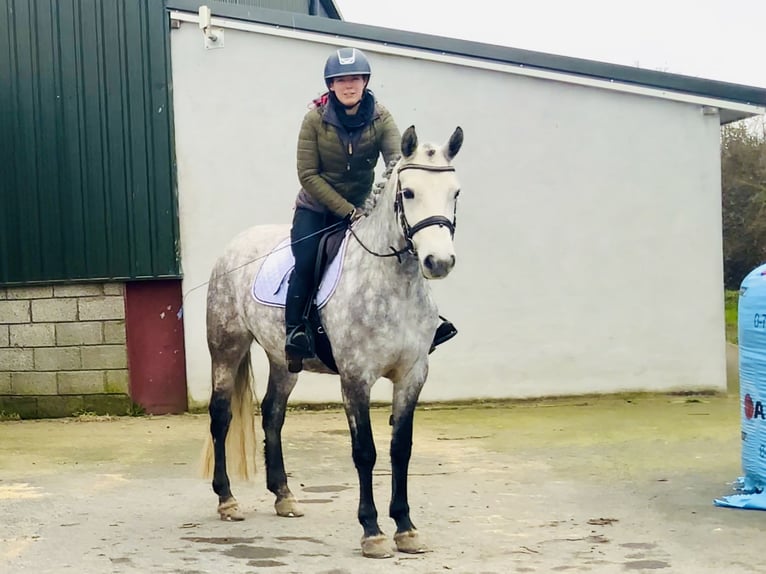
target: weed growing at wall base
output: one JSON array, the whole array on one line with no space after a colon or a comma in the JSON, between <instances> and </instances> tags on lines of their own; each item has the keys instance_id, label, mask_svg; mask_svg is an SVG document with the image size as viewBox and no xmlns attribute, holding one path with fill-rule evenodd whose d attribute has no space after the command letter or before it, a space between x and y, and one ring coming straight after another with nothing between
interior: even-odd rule
<instances>
[{"instance_id":1,"label":"weed growing at wall base","mask_svg":"<svg viewBox=\"0 0 766 574\"><path fill-rule=\"evenodd\" d=\"M725 305L725 317L726 341L737 345L738 341L738 299L739 293L735 290L726 290L724 303Z\"/></svg>"},{"instance_id":2,"label":"weed growing at wall base","mask_svg":"<svg viewBox=\"0 0 766 574\"><path fill-rule=\"evenodd\" d=\"M0 422L5 421L13 421L20 420L20 414L13 412L8 412L4 410L0 410Z\"/></svg>"}]
</instances>

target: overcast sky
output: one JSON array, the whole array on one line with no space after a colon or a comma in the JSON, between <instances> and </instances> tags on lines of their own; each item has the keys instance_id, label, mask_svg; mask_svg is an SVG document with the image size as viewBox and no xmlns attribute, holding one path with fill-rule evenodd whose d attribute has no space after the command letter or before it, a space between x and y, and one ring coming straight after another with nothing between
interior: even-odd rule
<instances>
[{"instance_id":1,"label":"overcast sky","mask_svg":"<svg viewBox=\"0 0 766 574\"><path fill-rule=\"evenodd\" d=\"M396 29L406 30L628 65L737 83L766 88L766 0L334 0L345 20Z\"/></svg>"}]
</instances>

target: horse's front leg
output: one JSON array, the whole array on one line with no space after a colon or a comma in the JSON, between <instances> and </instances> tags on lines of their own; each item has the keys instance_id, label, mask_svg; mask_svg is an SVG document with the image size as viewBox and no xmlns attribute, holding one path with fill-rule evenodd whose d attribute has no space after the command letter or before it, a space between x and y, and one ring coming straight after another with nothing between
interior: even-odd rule
<instances>
[{"instance_id":1,"label":"horse's front leg","mask_svg":"<svg viewBox=\"0 0 766 574\"><path fill-rule=\"evenodd\" d=\"M261 405L262 422L265 438L265 457L267 480L267 487L276 497L275 508L277 515L285 517L296 517L303 516L303 512L287 484L287 478L284 466L281 433L285 418L288 399L297 381L297 374L289 373L286 366L270 359L270 367L267 391Z\"/></svg>"},{"instance_id":2,"label":"horse's front leg","mask_svg":"<svg viewBox=\"0 0 766 574\"><path fill-rule=\"evenodd\" d=\"M420 553L426 550L419 537L418 532L410 518L410 510L408 502L408 471L412 448L414 413L419 395L427 375L427 365L416 365L405 377L394 382L394 389L392 409L392 435L390 452L392 471L392 495L389 514L396 524L397 528L394 540L398 550L407 553Z\"/></svg>"},{"instance_id":3,"label":"horse's front leg","mask_svg":"<svg viewBox=\"0 0 766 574\"><path fill-rule=\"evenodd\" d=\"M352 455L358 475L360 489L358 513L358 518L363 530L363 536L361 542L362 552L365 557L376 558L387 558L392 556L390 543L380 529L373 494L373 470L376 460L376 452L369 413L371 385L364 382L342 379L342 389L345 409L350 430L352 446Z\"/></svg>"}]
</instances>

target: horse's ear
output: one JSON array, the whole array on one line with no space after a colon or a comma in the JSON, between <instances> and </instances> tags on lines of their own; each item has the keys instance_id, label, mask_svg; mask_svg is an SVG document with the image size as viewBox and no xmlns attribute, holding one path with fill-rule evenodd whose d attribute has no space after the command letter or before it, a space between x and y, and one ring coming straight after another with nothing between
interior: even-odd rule
<instances>
[{"instance_id":1,"label":"horse's ear","mask_svg":"<svg viewBox=\"0 0 766 574\"><path fill-rule=\"evenodd\" d=\"M448 142L444 148L444 153L448 160L452 160L456 156L460 149L462 145L463 141L463 132L462 128L458 126L453 133Z\"/></svg>"},{"instance_id":2,"label":"horse's ear","mask_svg":"<svg viewBox=\"0 0 766 574\"><path fill-rule=\"evenodd\" d=\"M414 124L406 129L402 137L401 146L401 150L404 157L407 158L411 156L414 152L417 147L418 143L417 137Z\"/></svg>"}]
</instances>

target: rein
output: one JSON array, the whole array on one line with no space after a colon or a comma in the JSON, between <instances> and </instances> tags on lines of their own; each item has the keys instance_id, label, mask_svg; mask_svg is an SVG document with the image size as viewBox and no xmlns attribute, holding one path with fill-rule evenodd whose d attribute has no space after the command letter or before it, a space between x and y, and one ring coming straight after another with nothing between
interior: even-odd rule
<instances>
[{"instance_id":1,"label":"rein","mask_svg":"<svg viewBox=\"0 0 766 574\"><path fill-rule=\"evenodd\" d=\"M453 217L452 220L440 215L429 216L413 225L408 222L404 209L401 186L400 173L408 169L435 172L454 172L455 168L451 166L434 166L419 164L407 164L397 169L397 187L394 205L394 211L399 220L400 225L405 241L405 247L398 250L390 246L391 253L378 253L365 246L350 226L349 231L365 251L377 257L396 257L401 264L401 255L408 253L415 255L416 253L412 239L416 233L430 226L443 226L448 228L452 237L454 237L456 226L456 212L457 206L455 202Z\"/></svg>"},{"instance_id":2,"label":"rein","mask_svg":"<svg viewBox=\"0 0 766 574\"><path fill-rule=\"evenodd\" d=\"M370 254L382 258L392 257L396 257L400 264L401 262L401 255L411 252L408 246L401 249L397 250L393 247L389 247L392 251L389 253L378 253L368 248L361 240L356 234L352 227L349 227L349 231L363 249Z\"/></svg>"}]
</instances>

